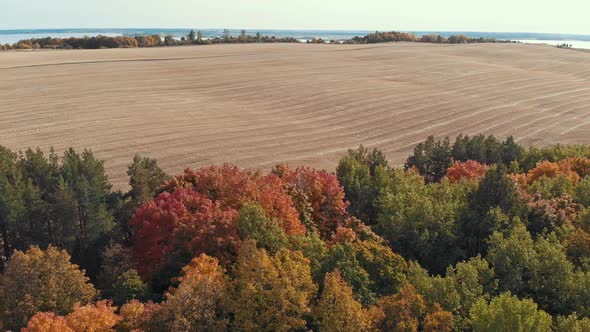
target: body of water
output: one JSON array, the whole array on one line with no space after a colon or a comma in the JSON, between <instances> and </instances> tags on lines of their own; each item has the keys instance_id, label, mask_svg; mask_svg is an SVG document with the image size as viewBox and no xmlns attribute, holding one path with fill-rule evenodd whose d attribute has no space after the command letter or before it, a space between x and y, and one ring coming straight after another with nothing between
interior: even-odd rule
<instances>
[{"instance_id":1,"label":"body of water","mask_svg":"<svg viewBox=\"0 0 590 332\"><path fill-rule=\"evenodd\" d=\"M103 35L108 36L131 36L156 34L162 36L171 35L178 39L188 34L191 29L182 29L177 29L32 29L10 30L0 30L0 44L11 44L23 39L52 37L57 38L79 37ZM478 37L512 40L535 43L544 43L556 45L564 42L580 48L590 48L590 35L543 34L539 33L510 33L455 31L406 31L417 35L434 34L439 34L447 37L451 35L463 34L474 38ZM245 31L249 34L254 36L257 32L263 35L282 37L291 37L302 40L310 40L314 38L321 38L327 40L343 40L350 39L356 36L362 36L375 31L353 30L261 30L251 29ZM224 29L194 29L202 31L204 38L210 38L221 37L224 33ZM241 30L229 29L230 34L236 36L240 34Z\"/></svg>"}]
</instances>

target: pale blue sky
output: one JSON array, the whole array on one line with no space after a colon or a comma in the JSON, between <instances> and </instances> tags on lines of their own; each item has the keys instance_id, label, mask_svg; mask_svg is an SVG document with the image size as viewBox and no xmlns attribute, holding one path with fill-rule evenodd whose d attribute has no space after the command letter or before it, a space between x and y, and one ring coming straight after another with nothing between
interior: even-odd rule
<instances>
[{"instance_id":1,"label":"pale blue sky","mask_svg":"<svg viewBox=\"0 0 590 332\"><path fill-rule=\"evenodd\" d=\"M220 28L275 29L333 29L356 30L426 30L544 32L590 34L590 0L385 0L364 0L360 1L342 0L219 0L211 1L193 0L0 0L0 29L52 28Z\"/></svg>"}]
</instances>

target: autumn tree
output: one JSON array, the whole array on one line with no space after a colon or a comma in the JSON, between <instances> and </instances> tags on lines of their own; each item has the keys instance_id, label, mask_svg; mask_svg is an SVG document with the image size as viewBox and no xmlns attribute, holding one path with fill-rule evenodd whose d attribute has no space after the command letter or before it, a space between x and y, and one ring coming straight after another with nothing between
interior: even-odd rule
<instances>
[{"instance_id":1,"label":"autumn tree","mask_svg":"<svg viewBox=\"0 0 590 332\"><path fill-rule=\"evenodd\" d=\"M27 327L22 329L23 332L86 332L90 331L101 332L114 332L115 325L119 322L120 318L115 312L117 308L112 306L108 301L100 301L95 304L89 304L82 306L76 304L72 312L66 316L61 316L48 312L41 312L34 315L28 323Z\"/></svg>"},{"instance_id":2,"label":"autumn tree","mask_svg":"<svg viewBox=\"0 0 590 332\"><path fill-rule=\"evenodd\" d=\"M573 184L577 184L580 180L580 176L575 172L571 168L571 164L567 163L555 163L547 161L543 161L538 164L535 168L530 170L527 175L528 180L529 184L542 177L554 178L560 175L566 176Z\"/></svg>"},{"instance_id":3,"label":"autumn tree","mask_svg":"<svg viewBox=\"0 0 590 332\"><path fill-rule=\"evenodd\" d=\"M151 302L143 303L136 300L131 300L131 301L123 305L120 309L119 313L121 318L116 327L117 331L125 332L130 331L163 331L166 327L160 316L162 311L161 305Z\"/></svg>"},{"instance_id":4,"label":"autumn tree","mask_svg":"<svg viewBox=\"0 0 590 332\"><path fill-rule=\"evenodd\" d=\"M304 167L299 167L293 170L284 165L280 165L275 168L274 173L278 175L288 186L290 195L292 196L298 207L307 207L314 227L323 239L329 239L334 235L337 228L344 225L348 216L346 210L348 203L345 199L345 193L336 176L325 171ZM307 212L299 210L300 214Z\"/></svg>"},{"instance_id":5,"label":"autumn tree","mask_svg":"<svg viewBox=\"0 0 590 332\"><path fill-rule=\"evenodd\" d=\"M9 262L5 272L0 281L0 303L2 308L1 319L5 323L5 328L14 329L24 326L33 315L38 312L52 312L62 315L69 313L73 308L75 303L87 303L96 295L96 291L92 285L88 283L88 278L84 275L84 271L80 271L76 265L70 263L70 256L64 251L51 247L44 251L34 246L26 252L16 251Z\"/></svg>"},{"instance_id":6,"label":"autumn tree","mask_svg":"<svg viewBox=\"0 0 590 332\"><path fill-rule=\"evenodd\" d=\"M229 208L239 211L244 203L256 202L263 208L267 217L273 219L281 220L285 233L289 235L298 234L304 234L306 230L299 218L299 214L291 197L288 193L283 181L274 174L270 174L263 176L258 173L242 170L235 166L228 164L220 166L213 166L196 170L186 169L183 175L175 177L164 185L163 190L171 192L181 188L190 188L214 202L218 202L224 208Z\"/></svg>"},{"instance_id":7,"label":"autumn tree","mask_svg":"<svg viewBox=\"0 0 590 332\"><path fill-rule=\"evenodd\" d=\"M469 181L475 180L479 180L484 177L487 171L487 166L476 161L470 160L464 162L459 162L455 161L451 167L447 170L446 177L453 183L458 182L462 179Z\"/></svg>"},{"instance_id":8,"label":"autumn tree","mask_svg":"<svg viewBox=\"0 0 590 332\"><path fill-rule=\"evenodd\" d=\"M319 331L362 331L367 330L371 323L366 311L360 303L356 301L353 295L352 289L341 277L339 271L326 273L322 291L317 304L313 308L312 316L315 325Z\"/></svg>"},{"instance_id":9,"label":"autumn tree","mask_svg":"<svg viewBox=\"0 0 590 332\"><path fill-rule=\"evenodd\" d=\"M127 303L121 306L119 313L121 319L117 325L117 331L130 331L139 330L144 322L145 305L137 300L132 300Z\"/></svg>"},{"instance_id":10,"label":"autumn tree","mask_svg":"<svg viewBox=\"0 0 590 332\"><path fill-rule=\"evenodd\" d=\"M443 310L439 304L435 304L427 314L424 319L422 323L423 329L424 332L450 332L454 330L455 326L455 318L451 312Z\"/></svg>"},{"instance_id":11,"label":"autumn tree","mask_svg":"<svg viewBox=\"0 0 590 332\"><path fill-rule=\"evenodd\" d=\"M116 313L117 307L112 306L109 301L104 300L98 302L95 304L89 304L82 306L76 304L73 311L66 316L67 325L75 332L99 331L102 332L114 332L115 325L120 321L120 317Z\"/></svg>"},{"instance_id":12,"label":"autumn tree","mask_svg":"<svg viewBox=\"0 0 590 332\"><path fill-rule=\"evenodd\" d=\"M428 331L452 331L454 326L454 319L452 314L441 309L437 304L430 306L411 284L407 284L396 294L382 298L380 302L380 309L384 312L384 317L380 324L381 330L386 331L419 331L423 330Z\"/></svg>"},{"instance_id":13,"label":"autumn tree","mask_svg":"<svg viewBox=\"0 0 590 332\"><path fill-rule=\"evenodd\" d=\"M194 257L203 253L216 257L226 265L233 261L237 246L240 241L236 225L237 211L229 208L223 208L219 202L214 202L200 194L190 189L178 189L172 193L164 192L155 199L138 209L131 221L134 230L132 254L141 275L147 280L154 277L158 279L160 284L157 288L165 289L171 278L178 275L179 270Z\"/></svg>"},{"instance_id":14,"label":"autumn tree","mask_svg":"<svg viewBox=\"0 0 590 332\"><path fill-rule=\"evenodd\" d=\"M551 318L546 312L539 310L536 304L531 299L525 299L521 300L508 292L502 294L498 297L492 299L489 303L483 299L478 301L471 310L470 318L473 330L479 332L515 332L538 331L550 332L552 323Z\"/></svg>"},{"instance_id":15,"label":"autumn tree","mask_svg":"<svg viewBox=\"0 0 590 332\"><path fill-rule=\"evenodd\" d=\"M49 312L39 312L32 317L27 324L27 326L21 329L21 332L74 332L74 330L68 326L67 322L65 317L57 315L53 313Z\"/></svg>"},{"instance_id":16,"label":"autumn tree","mask_svg":"<svg viewBox=\"0 0 590 332\"><path fill-rule=\"evenodd\" d=\"M253 242L248 241L242 244L235 268L233 281L231 287L229 308L234 318L232 325L234 329L249 331L284 331L304 328L306 324L304 317L310 313L310 301L317 289L311 278L311 273L308 260L299 252L290 252L283 249L270 257L265 250L257 249Z\"/></svg>"},{"instance_id":17,"label":"autumn tree","mask_svg":"<svg viewBox=\"0 0 590 332\"><path fill-rule=\"evenodd\" d=\"M399 293L382 299L380 304L385 316L382 322L382 330L393 331L418 331L420 325L420 321L424 318L427 305L422 296L416 292L414 287L409 284L401 289Z\"/></svg>"},{"instance_id":18,"label":"autumn tree","mask_svg":"<svg viewBox=\"0 0 590 332\"><path fill-rule=\"evenodd\" d=\"M180 282L178 288L172 290L166 295L166 299L162 304L161 312L158 317L164 321L167 330L174 331L222 331L227 329L228 320L223 310L223 302L227 295L228 282L223 270L218 264L218 259L204 255L200 256L192 260L190 264L183 268L183 276L179 278Z\"/></svg>"},{"instance_id":19,"label":"autumn tree","mask_svg":"<svg viewBox=\"0 0 590 332\"><path fill-rule=\"evenodd\" d=\"M574 203L573 199L570 195L567 194L553 199L545 199L538 195L534 195L528 205L529 211L527 221L527 228L532 235L536 236L544 232L549 233L559 228L566 227L571 229L580 209L578 204Z\"/></svg>"}]
</instances>

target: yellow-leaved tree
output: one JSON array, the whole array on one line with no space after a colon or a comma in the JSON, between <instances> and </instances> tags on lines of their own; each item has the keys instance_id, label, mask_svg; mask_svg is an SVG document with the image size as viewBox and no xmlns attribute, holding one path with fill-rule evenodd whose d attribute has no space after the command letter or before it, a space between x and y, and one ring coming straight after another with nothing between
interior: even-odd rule
<instances>
[{"instance_id":1,"label":"yellow-leaved tree","mask_svg":"<svg viewBox=\"0 0 590 332\"><path fill-rule=\"evenodd\" d=\"M176 331L222 331L227 329L228 320L222 309L222 302L226 296L228 282L223 270L219 265L219 261L215 258L203 254L198 257L194 258L190 264L185 267L178 288L171 290L166 296L166 300L162 304L162 312L157 316L164 320L167 330Z\"/></svg>"},{"instance_id":2,"label":"yellow-leaved tree","mask_svg":"<svg viewBox=\"0 0 590 332\"><path fill-rule=\"evenodd\" d=\"M77 265L71 263L69 254L65 251L50 246L46 251L36 247L32 247L26 252L16 251L12 256L0 281L0 305L2 309L0 313L0 319L4 324L3 329L17 329L25 326L31 317L39 312L52 312L59 315L64 315L69 313L73 310L76 303L85 304L91 301L96 294L96 290L89 282L83 271L79 269Z\"/></svg>"},{"instance_id":3,"label":"yellow-leaved tree","mask_svg":"<svg viewBox=\"0 0 590 332\"><path fill-rule=\"evenodd\" d=\"M238 330L251 331L287 331L305 328L306 324L304 316L310 314L310 301L317 289L312 280L309 260L297 251L280 250L271 257L265 250L257 249L254 241L245 241L240 249L232 283L230 290L230 300L227 307L234 317L233 328Z\"/></svg>"},{"instance_id":4,"label":"yellow-leaved tree","mask_svg":"<svg viewBox=\"0 0 590 332\"><path fill-rule=\"evenodd\" d=\"M342 278L339 271L326 274L324 283L324 287L318 302L313 309L313 318L315 327L320 331L336 332L339 331L365 331L369 329L371 325L368 313L359 302L355 300L352 289Z\"/></svg>"}]
</instances>

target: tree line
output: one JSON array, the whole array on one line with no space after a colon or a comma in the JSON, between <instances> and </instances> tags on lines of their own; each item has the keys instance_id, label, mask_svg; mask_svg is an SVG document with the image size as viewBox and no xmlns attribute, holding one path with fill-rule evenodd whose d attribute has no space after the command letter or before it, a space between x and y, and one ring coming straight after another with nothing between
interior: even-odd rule
<instances>
[{"instance_id":1,"label":"tree line","mask_svg":"<svg viewBox=\"0 0 590 332\"><path fill-rule=\"evenodd\" d=\"M255 35L248 35L244 29L239 36L233 36L226 32L222 37L204 38L201 31L196 32L192 29L187 36L182 36L179 41L173 35L166 35L163 39L160 35L138 36L133 37L125 36L112 37L99 35L100 36L77 38L78 37L62 38L34 38L21 40L11 45L10 44L0 45L0 50L23 49L90 49L113 48L128 48L170 46L195 45L203 45L227 43L293 43L300 42L296 39L291 37L279 37L263 35L259 33Z\"/></svg>"},{"instance_id":2,"label":"tree line","mask_svg":"<svg viewBox=\"0 0 590 332\"><path fill-rule=\"evenodd\" d=\"M377 31L364 36L358 36L346 41L345 43L356 44L369 44L391 42L417 42L443 44L457 44L480 43L509 43L513 41L499 40L492 38L486 38L482 37L476 38L466 36L462 34L445 37L438 34L428 34L420 36L410 33L393 31L389 32L381 32Z\"/></svg>"},{"instance_id":3,"label":"tree line","mask_svg":"<svg viewBox=\"0 0 590 332\"><path fill-rule=\"evenodd\" d=\"M453 140L430 137L416 146L403 168L391 167L382 152L361 147L346 152L333 173L306 167L275 166L269 173L245 170L231 164L186 170L180 175L168 176L152 158L136 156L129 168L129 191L112 191L102 163L88 150L79 153L70 148L61 156L32 149L16 153L0 147L0 231L1 235L0 320L3 329L30 331L262 331L313 330L324 331L581 331L590 329L590 146L523 147L512 138L460 135Z\"/></svg>"},{"instance_id":4,"label":"tree line","mask_svg":"<svg viewBox=\"0 0 590 332\"><path fill-rule=\"evenodd\" d=\"M0 45L0 50L23 49L89 49L112 48L126 48L193 45L201 45L233 43L299 43L300 41L292 37L280 37L257 34L253 35L247 34L246 30L241 30L240 35L236 36L231 35L229 30L225 30L222 36L211 38L204 38L202 32L192 30L185 36L181 36L179 41L172 35L162 37L158 35L140 36L131 37L127 36L120 36L114 37L102 36L78 38L74 37L66 38L35 38L21 40L13 44ZM328 41L332 44L367 44L389 42L417 42L447 44L482 43L510 42L487 38L473 38L462 35L452 35L447 38L440 35L427 35L419 36L409 33L392 31L394 32L377 32L362 36L358 36L340 42L335 40ZM329 42L321 38L314 38L307 43L322 44Z\"/></svg>"}]
</instances>

